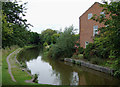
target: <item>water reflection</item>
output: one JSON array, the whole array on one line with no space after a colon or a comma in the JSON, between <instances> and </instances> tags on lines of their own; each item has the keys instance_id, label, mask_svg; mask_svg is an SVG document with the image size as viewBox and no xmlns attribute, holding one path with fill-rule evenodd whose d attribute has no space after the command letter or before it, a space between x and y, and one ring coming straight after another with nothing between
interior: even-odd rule
<instances>
[{"instance_id":1,"label":"water reflection","mask_svg":"<svg viewBox=\"0 0 120 87\"><path fill-rule=\"evenodd\" d=\"M37 50L38 51L40 52L37 52L36 51L36 49L34 49L36 54L32 55L33 56L27 60L26 64L27 62L27 67L31 70L31 74L38 74L38 83L42 84L46 84L61 85L119 85L120 81L120 80L117 79L107 74L103 73L90 69L83 67L82 67L75 65L72 64L67 62L66 63L54 60L49 59L51 58L46 58L42 56L42 52L39 51L41 50ZM28 52L32 52L34 51L30 51ZM29 53L30 55L33 53ZM31 59L32 57L34 58L32 59ZM23 54L26 55L28 54Z\"/></svg>"},{"instance_id":2,"label":"water reflection","mask_svg":"<svg viewBox=\"0 0 120 87\"><path fill-rule=\"evenodd\" d=\"M52 67L48 64L50 63L48 63L41 61L41 56L40 56L36 59L31 60L28 62L26 62L28 67L31 71L31 74L38 74L38 83L43 84L53 84L58 85L59 84L58 81L55 81L58 79L54 73L53 75Z\"/></svg>"},{"instance_id":3,"label":"water reflection","mask_svg":"<svg viewBox=\"0 0 120 87\"><path fill-rule=\"evenodd\" d=\"M19 55L19 59L18 60L23 62L28 61L32 59L36 59L40 54L40 48L36 47L32 48L30 48L28 49L22 50L20 54L22 55Z\"/></svg>"}]
</instances>

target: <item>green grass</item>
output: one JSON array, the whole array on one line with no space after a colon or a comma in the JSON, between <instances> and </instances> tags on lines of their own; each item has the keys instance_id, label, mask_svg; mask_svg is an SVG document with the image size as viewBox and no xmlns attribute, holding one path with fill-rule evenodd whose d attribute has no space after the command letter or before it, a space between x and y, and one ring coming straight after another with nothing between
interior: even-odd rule
<instances>
[{"instance_id":1,"label":"green grass","mask_svg":"<svg viewBox=\"0 0 120 87\"><path fill-rule=\"evenodd\" d=\"M2 50L2 85L14 85L16 83L12 81L8 71L8 65L6 60L7 56L18 48L19 47L13 47L9 48L6 48Z\"/></svg>"},{"instance_id":2,"label":"green grass","mask_svg":"<svg viewBox=\"0 0 120 87\"><path fill-rule=\"evenodd\" d=\"M17 83L16 84L23 85L27 84L25 82L25 80L29 80L33 78L31 76L27 74L27 72L21 70L20 68L21 68L15 61L15 56L17 52L17 50L12 56L11 54L10 61L9 59L12 69L11 67L12 73L13 75L16 80ZM19 48L19 50L20 50L20 49Z\"/></svg>"},{"instance_id":3,"label":"green grass","mask_svg":"<svg viewBox=\"0 0 120 87\"><path fill-rule=\"evenodd\" d=\"M13 82L8 71L8 65L6 61L7 56L11 53L15 51L18 47L11 47L11 49L8 48L4 49L3 48L2 54L3 52L2 61L2 85L40 85L42 84L32 83L26 83L25 80L30 80L32 77L26 72L21 70L19 65L15 62L15 56L17 52L17 51L12 55L11 55L9 59L12 69L11 67L12 73L13 75L16 81L17 82Z\"/></svg>"},{"instance_id":4,"label":"green grass","mask_svg":"<svg viewBox=\"0 0 120 87\"><path fill-rule=\"evenodd\" d=\"M65 86L59 85L60 86L52 85L44 84L30 83L26 83L25 80L29 80L33 78L26 72L21 70L20 68L23 68L19 66L20 65L16 63L15 60L15 56L17 52L17 51L14 50L18 49L19 48L20 51L22 49L18 47L17 46L13 46L13 48L12 46L10 50L10 48L3 49L2 52L3 56L2 57L2 83L3 87L6 86L4 87L8 86L7 87L9 86L12 87L16 86L15 87L20 85L24 85L26 87L30 87L28 86L33 87L42 87L40 86L45 87L69 87L71 86L67 86L63 85ZM13 82L8 71L8 65L6 61L7 56L11 53L13 52L15 51L15 53L12 54L14 55L11 55L9 59L11 66L12 73L16 81L17 82Z\"/></svg>"}]
</instances>

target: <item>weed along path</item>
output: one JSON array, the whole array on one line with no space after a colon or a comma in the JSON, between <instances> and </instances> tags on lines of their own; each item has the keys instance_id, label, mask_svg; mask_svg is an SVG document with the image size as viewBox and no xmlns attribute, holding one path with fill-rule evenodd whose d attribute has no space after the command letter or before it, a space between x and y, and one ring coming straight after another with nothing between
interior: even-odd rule
<instances>
[{"instance_id":1,"label":"weed along path","mask_svg":"<svg viewBox=\"0 0 120 87\"><path fill-rule=\"evenodd\" d=\"M12 79L12 81L16 82L16 81L11 71L11 65L9 61L10 56L15 53L15 51L13 52L7 56L7 60L6 58L8 65L8 71Z\"/></svg>"}]
</instances>

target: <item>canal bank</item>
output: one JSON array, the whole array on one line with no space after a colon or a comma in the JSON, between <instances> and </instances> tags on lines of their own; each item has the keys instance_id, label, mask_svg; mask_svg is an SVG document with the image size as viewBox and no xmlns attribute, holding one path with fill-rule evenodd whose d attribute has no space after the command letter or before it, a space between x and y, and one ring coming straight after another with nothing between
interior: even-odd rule
<instances>
[{"instance_id":1,"label":"canal bank","mask_svg":"<svg viewBox=\"0 0 120 87\"><path fill-rule=\"evenodd\" d=\"M22 52L20 59L24 62L25 60L28 69L30 70L32 75L37 74L38 76L38 83L41 84L59 85L118 85L120 82L120 80L117 79L110 75L105 73L99 72L93 69L91 69L73 64L69 62L64 62L56 60L50 59L52 58L46 58L48 57L44 56L44 52L42 51L39 50L41 49L34 47L36 48L31 48L26 50Z\"/></svg>"},{"instance_id":2,"label":"canal bank","mask_svg":"<svg viewBox=\"0 0 120 87\"><path fill-rule=\"evenodd\" d=\"M35 48L39 46L34 46L30 45L32 46L26 46L22 48L20 48L22 49L18 51L15 57L15 61L20 67L21 71L26 72L29 76L33 77L29 80L25 80L25 83L31 83L39 85L40 85L42 84L38 84L38 82L37 78L38 78L37 74L33 75L32 75L30 70L28 69L26 64L25 61L21 61L19 60L23 58L20 56L21 54L22 53L29 49Z\"/></svg>"},{"instance_id":3,"label":"canal bank","mask_svg":"<svg viewBox=\"0 0 120 87\"><path fill-rule=\"evenodd\" d=\"M17 54L19 54L19 52L23 49L18 47L19 46L15 47L17 46L11 46L13 47L3 49L2 52L2 56L3 54L2 59L2 86L5 86L9 85L7 86L12 85L10 86L15 85L40 85L42 84L32 83L28 83L28 81L26 82L24 81L29 80L33 79L31 78L33 77L29 74L17 63L16 58ZM12 72L10 72L14 78L16 82L13 81L10 74L9 73L10 70ZM9 66L8 64L9 61ZM9 67L10 64L10 69ZM9 71L8 70L9 68Z\"/></svg>"},{"instance_id":4,"label":"canal bank","mask_svg":"<svg viewBox=\"0 0 120 87\"><path fill-rule=\"evenodd\" d=\"M109 68L97 65L87 62L86 62L82 60L75 59L69 58L64 58L64 61L67 62L73 63L79 65L92 69L102 72L112 75L113 75L114 70Z\"/></svg>"}]
</instances>

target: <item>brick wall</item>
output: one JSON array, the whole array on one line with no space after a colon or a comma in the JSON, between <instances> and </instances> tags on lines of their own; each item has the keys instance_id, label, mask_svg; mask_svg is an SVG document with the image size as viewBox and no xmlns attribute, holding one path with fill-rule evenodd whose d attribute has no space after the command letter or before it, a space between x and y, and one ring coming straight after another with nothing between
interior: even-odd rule
<instances>
[{"instance_id":1,"label":"brick wall","mask_svg":"<svg viewBox=\"0 0 120 87\"><path fill-rule=\"evenodd\" d=\"M100 4L96 2L84 13L83 12L83 16L82 14L79 19L80 27L79 25L80 31L80 46L84 48L85 48L85 43L86 41L90 43L93 43L93 26L96 25L98 26L98 28L105 26L104 25L97 22L91 19L88 19L88 14L91 13L92 13L93 16L95 14L100 15L100 11L101 13L103 8L99 6L101 5Z\"/></svg>"}]
</instances>

